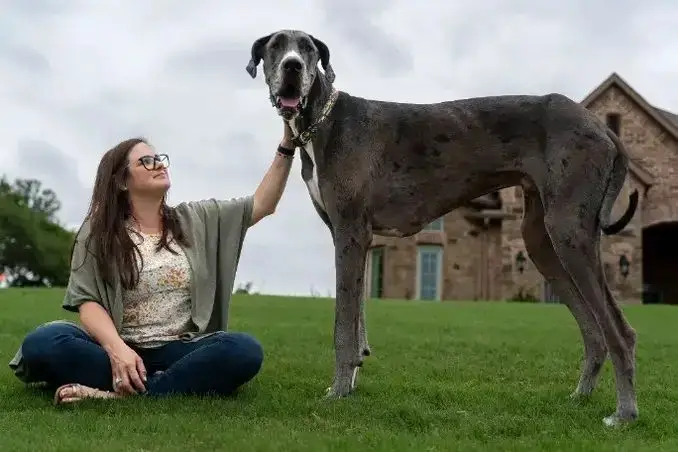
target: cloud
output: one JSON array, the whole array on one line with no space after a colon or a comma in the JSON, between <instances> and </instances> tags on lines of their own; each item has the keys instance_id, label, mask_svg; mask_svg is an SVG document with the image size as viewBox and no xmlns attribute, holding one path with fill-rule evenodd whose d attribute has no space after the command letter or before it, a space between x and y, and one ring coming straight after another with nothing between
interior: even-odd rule
<instances>
[{"instance_id":1,"label":"cloud","mask_svg":"<svg viewBox=\"0 0 678 452\"><path fill-rule=\"evenodd\" d=\"M178 77L184 76L191 80L198 78L210 78L216 82L227 83L237 83L243 79L244 68L250 57L250 48L253 42L244 40L228 41L221 39L211 39L196 43L194 47L171 55L166 62L165 68L168 72L173 73Z\"/></svg>"},{"instance_id":2,"label":"cloud","mask_svg":"<svg viewBox=\"0 0 678 452\"><path fill-rule=\"evenodd\" d=\"M495 94L560 92L579 100L615 70L653 104L678 112L678 92L674 88L678 65L674 26L678 21L678 9L669 0L646 3L623 0L613 6L603 0L552 3L523 0L511 3L491 1L426 3L426 8L407 0L337 1L298 0L293 2L264 0L253 3L237 3L214 0L128 2L69 0L5 0L0 21L0 167L10 177L38 177L57 192L63 203L62 220L76 227L84 214L100 155L126 137L142 135L171 157L172 202L211 197L232 197L252 193L268 168L282 133L282 125L270 105L262 76L252 80L245 70L253 40L280 28L301 28L328 44L338 87L360 97L406 102L434 102L447 99ZM301 177L298 157L278 211L250 230L237 276L238 282L253 281L256 289L274 293L308 294L312 287L321 293L334 292L334 253L329 232L315 212Z\"/></svg>"},{"instance_id":3,"label":"cloud","mask_svg":"<svg viewBox=\"0 0 678 452\"><path fill-rule=\"evenodd\" d=\"M356 0L338 2L330 0L322 1L325 22L329 24L330 29L336 30L340 35L342 44L350 50L351 54L360 58L361 66L368 70L375 70L377 75L381 77L391 77L406 74L412 70L413 59L406 44L386 28L380 27L373 22L389 9L390 2L383 0L375 0L368 2ZM355 70L355 60L352 64Z\"/></svg>"},{"instance_id":4,"label":"cloud","mask_svg":"<svg viewBox=\"0 0 678 452\"><path fill-rule=\"evenodd\" d=\"M55 190L62 204L59 219L67 224L75 224L82 220L83 212L87 209L88 201L88 191L82 181L77 177L72 177L73 168L77 166L76 159L50 144L39 140L21 139L17 142L18 170L14 177L37 179L41 181L44 188Z\"/></svg>"},{"instance_id":5,"label":"cloud","mask_svg":"<svg viewBox=\"0 0 678 452\"><path fill-rule=\"evenodd\" d=\"M1 61L5 67L9 66L30 76L44 76L48 74L50 69L50 64L47 60L44 55L29 46L18 43L12 43L0 40L0 55L3 57Z\"/></svg>"}]
</instances>

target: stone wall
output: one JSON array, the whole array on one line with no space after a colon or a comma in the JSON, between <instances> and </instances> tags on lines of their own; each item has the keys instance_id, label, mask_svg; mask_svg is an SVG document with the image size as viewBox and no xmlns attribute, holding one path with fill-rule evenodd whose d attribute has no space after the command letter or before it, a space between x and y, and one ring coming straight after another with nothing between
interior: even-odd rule
<instances>
[{"instance_id":1,"label":"stone wall","mask_svg":"<svg viewBox=\"0 0 678 452\"><path fill-rule=\"evenodd\" d=\"M541 299L543 288L543 278L534 265L525 248L521 228L524 211L524 203L522 187L512 187L501 190L500 194L502 201L502 208L509 214L515 216L502 222L502 288L501 295L502 299L509 299L531 297ZM523 273L520 273L517 267L516 258L521 250L527 260L524 265Z\"/></svg>"}]
</instances>

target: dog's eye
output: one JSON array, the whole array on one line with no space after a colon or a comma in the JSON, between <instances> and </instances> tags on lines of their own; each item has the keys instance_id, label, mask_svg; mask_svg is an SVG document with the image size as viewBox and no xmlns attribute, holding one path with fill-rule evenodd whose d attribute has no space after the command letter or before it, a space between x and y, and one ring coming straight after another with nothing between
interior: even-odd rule
<instances>
[{"instance_id":1,"label":"dog's eye","mask_svg":"<svg viewBox=\"0 0 678 452\"><path fill-rule=\"evenodd\" d=\"M305 52L309 52L313 50L313 48L309 40L301 40L299 43L299 49Z\"/></svg>"},{"instance_id":2,"label":"dog's eye","mask_svg":"<svg viewBox=\"0 0 678 452\"><path fill-rule=\"evenodd\" d=\"M269 45L274 49L279 49L285 45L286 43L286 38L283 36L278 36L272 40Z\"/></svg>"}]
</instances>

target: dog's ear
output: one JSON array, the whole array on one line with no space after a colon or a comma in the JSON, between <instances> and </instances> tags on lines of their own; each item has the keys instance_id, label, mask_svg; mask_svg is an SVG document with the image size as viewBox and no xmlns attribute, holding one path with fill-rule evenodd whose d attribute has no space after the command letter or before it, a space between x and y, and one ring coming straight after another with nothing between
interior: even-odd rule
<instances>
[{"instance_id":1,"label":"dog's ear","mask_svg":"<svg viewBox=\"0 0 678 452\"><path fill-rule=\"evenodd\" d=\"M333 83L335 79L335 74L332 67L330 63L330 52L328 46L322 41L310 35L310 37L318 49L322 66L326 76L329 82Z\"/></svg>"},{"instance_id":2,"label":"dog's ear","mask_svg":"<svg viewBox=\"0 0 678 452\"><path fill-rule=\"evenodd\" d=\"M252 78L255 78L257 73L257 67L259 63L263 57L263 51L265 46L271 38L273 34L269 34L269 35L261 37L255 40L251 48L251 58L247 66L246 65L246 70Z\"/></svg>"}]
</instances>

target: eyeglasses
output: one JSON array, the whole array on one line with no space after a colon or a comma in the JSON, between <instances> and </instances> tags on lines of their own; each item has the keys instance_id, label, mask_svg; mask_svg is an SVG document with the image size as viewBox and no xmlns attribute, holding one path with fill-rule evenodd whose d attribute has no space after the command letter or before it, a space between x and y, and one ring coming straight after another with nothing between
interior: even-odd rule
<instances>
[{"instance_id":1,"label":"eyeglasses","mask_svg":"<svg viewBox=\"0 0 678 452\"><path fill-rule=\"evenodd\" d=\"M155 170L161 168L169 168L169 156L166 154L158 154L156 155L148 155L140 157L138 161L142 163L146 170Z\"/></svg>"}]
</instances>

